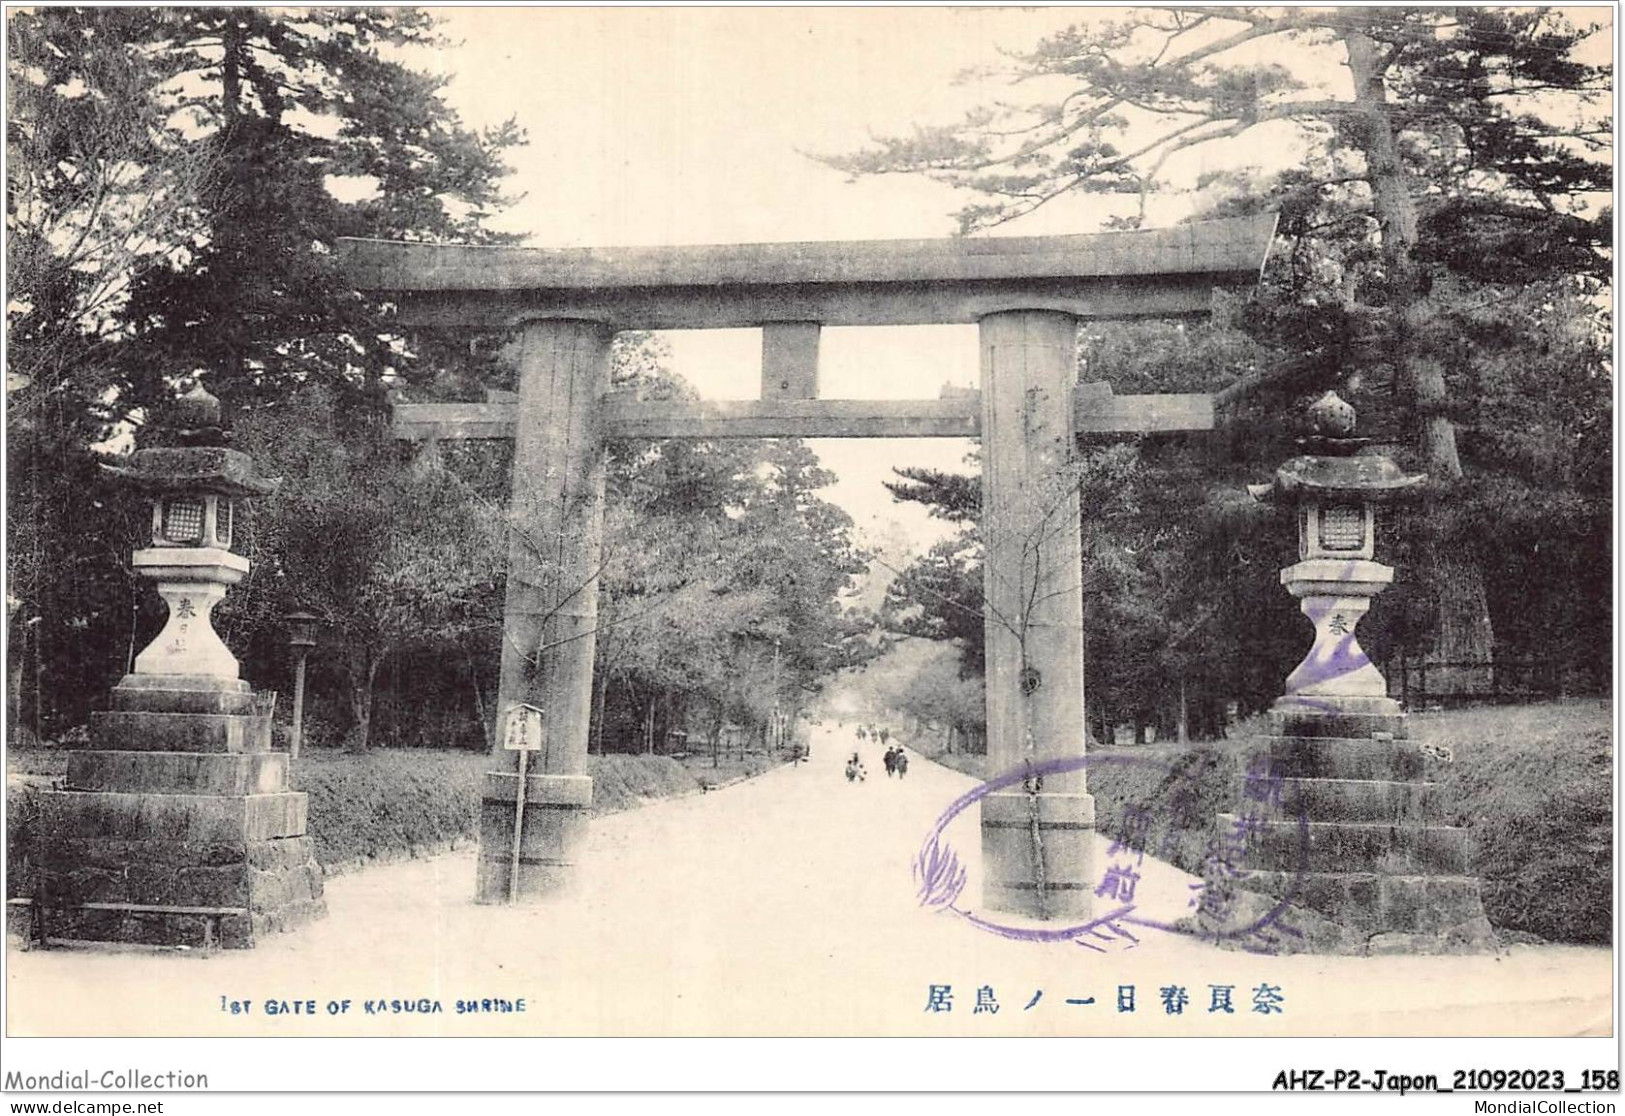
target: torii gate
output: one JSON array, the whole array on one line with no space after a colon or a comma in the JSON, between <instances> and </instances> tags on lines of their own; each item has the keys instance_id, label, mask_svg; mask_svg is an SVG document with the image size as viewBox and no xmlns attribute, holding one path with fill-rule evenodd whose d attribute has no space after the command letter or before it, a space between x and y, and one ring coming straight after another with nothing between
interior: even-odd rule
<instances>
[{"instance_id":1,"label":"torii gate","mask_svg":"<svg viewBox=\"0 0 1625 1116\"><path fill-rule=\"evenodd\" d=\"M503 902L514 871L520 897L552 892L572 877L592 795L587 766L606 439L624 438L982 436L985 536L1021 538L1022 547L989 545L985 566L988 750L991 771L1080 756L1085 752L1080 512L1075 486L1046 497L1040 529L1022 534L1023 507L1068 460L1078 433L1202 430L1213 427L1212 398L1206 395L1112 396L1107 384L1077 385L1077 320L1184 316L1208 312L1214 287L1256 283L1273 236L1275 217L1266 215L1196 223L1165 230L1057 237L763 244L727 246L557 250L345 240L340 255L357 288L389 294L404 325L521 329L518 401L396 407L399 438L514 438L511 524L497 731L521 702L545 710L540 769L525 775L523 823L514 841L519 765L487 774L482 795L477 900ZM1092 868L1093 804L1082 769L983 799L984 905L1045 918L1086 916L1096 881ZM963 323L980 326L981 396L913 401L826 400L818 397L817 358L820 327ZM762 328L762 399L727 403L650 402L609 394L611 341L617 330L729 328Z\"/></svg>"}]
</instances>

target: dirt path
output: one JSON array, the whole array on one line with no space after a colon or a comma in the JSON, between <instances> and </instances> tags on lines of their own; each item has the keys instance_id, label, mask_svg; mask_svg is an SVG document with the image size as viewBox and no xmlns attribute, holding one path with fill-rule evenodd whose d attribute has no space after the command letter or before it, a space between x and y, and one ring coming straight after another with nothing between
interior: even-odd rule
<instances>
[{"instance_id":1,"label":"dirt path","mask_svg":"<svg viewBox=\"0 0 1625 1116\"><path fill-rule=\"evenodd\" d=\"M869 778L849 785L841 764L857 743L831 727L814 738L812 761L719 790L595 820L577 891L535 907L484 908L472 904L473 852L380 867L329 881L327 920L250 952L200 956L13 950L8 961L11 1034L330 1035L438 1034L681 1035L1552 1035L1612 1033L1611 958L1607 949L1520 946L1498 956L1458 958L1267 957L1231 952L1155 931L1091 948L1009 941L917 904L909 867L933 820L974 781L915 756L905 781L886 778L877 746L862 746ZM1186 908L1190 876L1148 859L1137 897L1144 915L1170 920ZM948 832L975 885L978 839L972 810ZM525 999L523 1014L457 1014L457 1000ZM366 1014L365 1001L440 1001L442 1013ZM1282 990L1280 1014L1253 1012L1253 990L1264 983ZM319 1001L316 1016L263 1014L267 1001ZM1233 986L1234 1013L1210 1012L1211 985ZM1190 1002L1179 1015L1165 1012L1160 989L1183 987ZM926 1011L932 985L951 985L952 1011ZM1134 985L1135 1011L1118 1011L1119 987ZM223 999L254 1001L246 1016L222 1011ZM973 1011L985 986L1000 1010ZM346 998L349 1012L331 1016L324 1005Z\"/></svg>"}]
</instances>

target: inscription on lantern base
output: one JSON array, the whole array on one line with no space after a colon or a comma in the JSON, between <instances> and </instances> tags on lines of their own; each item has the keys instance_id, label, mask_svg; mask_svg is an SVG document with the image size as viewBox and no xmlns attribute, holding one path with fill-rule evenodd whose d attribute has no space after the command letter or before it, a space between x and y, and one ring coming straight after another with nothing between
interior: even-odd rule
<instances>
[{"instance_id":1,"label":"inscription on lantern base","mask_svg":"<svg viewBox=\"0 0 1625 1116\"><path fill-rule=\"evenodd\" d=\"M168 606L168 618L164 629L135 659L135 673L149 675L185 675L235 679L239 676L239 664L212 627L211 612L230 586L240 581L249 567L249 560L218 548L151 548L135 552L131 563L136 572L157 582L157 590Z\"/></svg>"},{"instance_id":2,"label":"inscription on lantern base","mask_svg":"<svg viewBox=\"0 0 1625 1116\"><path fill-rule=\"evenodd\" d=\"M1391 584L1394 569L1375 561L1311 559L1283 569L1280 578L1290 593L1301 600L1301 610L1315 627L1315 642L1304 659L1286 679L1284 701L1296 698L1323 698L1336 705L1340 699L1386 699L1387 683L1359 644L1354 629L1371 606L1371 598Z\"/></svg>"}]
</instances>

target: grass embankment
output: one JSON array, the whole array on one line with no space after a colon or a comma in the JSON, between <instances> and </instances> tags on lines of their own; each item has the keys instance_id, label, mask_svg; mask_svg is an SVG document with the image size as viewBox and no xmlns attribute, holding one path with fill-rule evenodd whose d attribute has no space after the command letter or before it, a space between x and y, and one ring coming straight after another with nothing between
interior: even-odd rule
<instances>
[{"instance_id":1,"label":"grass embankment","mask_svg":"<svg viewBox=\"0 0 1625 1116\"><path fill-rule=\"evenodd\" d=\"M413 750L376 751L364 754L319 750L305 752L294 767L294 787L309 794L308 831L315 843L316 858L330 874L380 862L439 853L474 839L478 797L484 773L493 767L493 759L484 753ZM709 757L618 755L589 756L589 773L594 781L594 815L635 808L649 801L694 793L759 774L778 761L757 753L726 759L714 768ZM32 793L66 774L67 752L60 748L8 750L7 831L8 892L12 895L28 895L33 886L29 849L37 810Z\"/></svg>"},{"instance_id":2,"label":"grass embankment","mask_svg":"<svg viewBox=\"0 0 1625 1116\"><path fill-rule=\"evenodd\" d=\"M1449 749L1450 761L1429 763L1428 778L1439 784L1442 823L1468 828L1474 850L1473 872L1482 879L1486 915L1498 930L1532 935L1549 941L1606 944L1611 940L1613 876L1612 843L1612 707L1606 700L1576 700L1415 714L1410 723L1411 738ZM1162 819L1175 814L1175 797L1189 793L1191 823L1172 834L1168 860L1196 874L1217 832L1216 814L1236 808L1241 776L1256 737L1245 730L1232 739L1182 748L1167 744L1094 750L1091 755L1137 757L1155 763L1091 764L1088 778L1102 832L1120 832L1124 806L1133 804ZM913 744L939 762L977 777L986 777L984 756L934 754L928 739Z\"/></svg>"}]
</instances>

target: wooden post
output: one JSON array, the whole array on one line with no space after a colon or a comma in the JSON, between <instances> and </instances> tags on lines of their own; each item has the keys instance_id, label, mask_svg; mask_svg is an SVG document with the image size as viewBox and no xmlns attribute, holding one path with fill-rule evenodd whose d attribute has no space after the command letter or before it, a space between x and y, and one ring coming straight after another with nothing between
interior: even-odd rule
<instances>
[{"instance_id":1,"label":"wooden post","mask_svg":"<svg viewBox=\"0 0 1625 1116\"><path fill-rule=\"evenodd\" d=\"M521 749L518 753L518 767L516 783L515 808L507 901L511 903L517 902L520 870L523 859L523 850L522 839L524 831L524 819L526 795L521 792L528 776L528 761L529 751Z\"/></svg>"},{"instance_id":2,"label":"wooden post","mask_svg":"<svg viewBox=\"0 0 1625 1116\"><path fill-rule=\"evenodd\" d=\"M818 356L821 327L818 322L777 322L763 324L762 332L761 400L816 400L818 393Z\"/></svg>"},{"instance_id":3,"label":"wooden post","mask_svg":"<svg viewBox=\"0 0 1625 1116\"><path fill-rule=\"evenodd\" d=\"M544 742L524 781L524 829L517 837L519 867L515 890L519 901L562 887L572 875L576 845L585 833L592 786L587 770L604 490L604 463L598 404L608 387L612 330L594 321L549 319L525 323L521 340L519 401L510 514L510 541L496 738L503 738L507 715L521 702L544 709ZM520 775L518 757L509 753L501 770L487 774L481 810L481 854L476 885L477 901L502 903L508 896Z\"/></svg>"},{"instance_id":4,"label":"wooden post","mask_svg":"<svg viewBox=\"0 0 1625 1116\"><path fill-rule=\"evenodd\" d=\"M983 474L989 773L1034 771L1026 782L982 799L984 902L991 907L1047 919L1087 917L1096 881L1092 870L1093 806L1083 771L1044 772L1043 765L1085 754L1080 510L1076 485L1069 468L1074 442L1073 386L1076 379L1076 318L1056 311L1010 311L981 318Z\"/></svg>"},{"instance_id":5,"label":"wooden post","mask_svg":"<svg viewBox=\"0 0 1625 1116\"><path fill-rule=\"evenodd\" d=\"M295 649L296 660L295 679L289 752L291 760L298 760L302 744L302 725L305 683L306 658L308 651L308 647L300 646Z\"/></svg>"}]
</instances>

